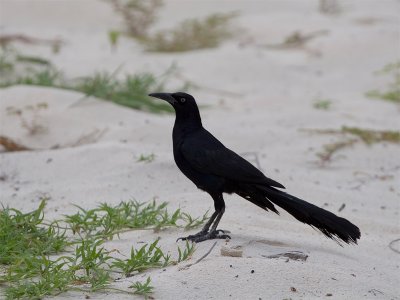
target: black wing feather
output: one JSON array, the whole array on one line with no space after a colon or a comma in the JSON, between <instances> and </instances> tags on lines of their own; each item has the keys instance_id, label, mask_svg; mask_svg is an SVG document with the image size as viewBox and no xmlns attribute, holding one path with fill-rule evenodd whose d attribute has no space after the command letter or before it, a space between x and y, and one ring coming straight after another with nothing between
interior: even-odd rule
<instances>
[{"instance_id":1,"label":"black wing feather","mask_svg":"<svg viewBox=\"0 0 400 300\"><path fill-rule=\"evenodd\" d=\"M180 148L181 153L185 159L193 168L202 173L215 175L234 181L239 182L263 184L270 186L281 188L285 188L283 185L267 177L259 170L239 155L227 148L205 129L202 129L191 135L185 139Z\"/></svg>"}]
</instances>

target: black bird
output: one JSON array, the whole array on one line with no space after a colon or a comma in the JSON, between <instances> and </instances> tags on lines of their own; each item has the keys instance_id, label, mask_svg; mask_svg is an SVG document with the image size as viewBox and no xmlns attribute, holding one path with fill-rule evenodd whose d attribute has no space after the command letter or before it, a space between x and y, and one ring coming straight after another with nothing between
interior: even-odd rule
<instances>
[{"instance_id":1,"label":"black bird","mask_svg":"<svg viewBox=\"0 0 400 300\"><path fill-rule=\"evenodd\" d=\"M175 110L176 116L173 132L173 150L175 162L181 171L200 189L205 191L213 198L215 211L200 232L180 239L198 242L210 239L224 238L231 238L222 230L216 230L225 210L225 204L222 193L235 193L263 209L279 213L274 204L285 210L299 221L319 230L326 236L334 240L340 244L340 239L348 244L357 242L361 235L359 228L347 220L278 189L284 189L283 185L267 177L250 163L234 152L227 148L217 139L203 127L198 107L194 98L186 93L179 92L175 93L153 93L148 96L164 100L171 104Z\"/></svg>"}]
</instances>

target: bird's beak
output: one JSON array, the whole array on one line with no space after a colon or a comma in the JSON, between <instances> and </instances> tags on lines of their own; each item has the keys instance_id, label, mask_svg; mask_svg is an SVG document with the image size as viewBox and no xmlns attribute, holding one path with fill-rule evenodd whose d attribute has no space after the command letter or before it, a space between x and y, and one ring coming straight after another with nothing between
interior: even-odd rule
<instances>
[{"instance_id":1,"label":"bird's beak","mask_svg":"<svg viewBox=\"0 0 400 300\"><path fill-rule=\"evenodd\" d=\"M172 97L173 96L169 93L152 93L148 95L148 96L164 100L165 101L166 101L172 105L177 101Z\"/></svg>"}]
</instances>

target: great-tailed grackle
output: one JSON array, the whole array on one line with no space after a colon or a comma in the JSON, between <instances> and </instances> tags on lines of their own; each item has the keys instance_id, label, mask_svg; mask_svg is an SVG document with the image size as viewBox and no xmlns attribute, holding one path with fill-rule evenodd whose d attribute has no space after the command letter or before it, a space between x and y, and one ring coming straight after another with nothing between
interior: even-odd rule
<instances>
[{"instance_id":1,"label":"great-tailed grackle","mask_svg":"<svg viewBox=\"0 0 400 300\"><path fill-rule=\"evenodd\" d=\"M194 98L186 93L179 92L175 93L154 93L149 96L164 100L171 104L175 110L176 116L173 132L173 150L175 162L179 168L198 188L207 192L213 198L215 211L200 232L180 239L198 242L210 239L223 238L231 238L222 230L216 230L225 210L225 205L222 193L235 193L263 209L272 211L279 214L274 204L285 210L298 220L320 230L326 236L338 242L341 240L347 243L356 243L360 236L359 228L347 220L307 202L284 192L277 188L285 189L283 185L267 177L250 163L226 147L203 127L198 107Z\"/></svg>"}]
</instances>

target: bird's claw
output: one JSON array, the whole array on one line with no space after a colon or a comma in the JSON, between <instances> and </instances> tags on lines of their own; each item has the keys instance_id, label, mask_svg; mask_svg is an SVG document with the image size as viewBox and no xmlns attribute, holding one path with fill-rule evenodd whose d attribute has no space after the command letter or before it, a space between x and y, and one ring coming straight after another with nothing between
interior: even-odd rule
<instances>
[{"instance_id":1,"label":"bird's claw","mask_svg":"<svg viewBox=\"0 0 400 300\"><path fill-rule=\"evenodd\" d=\"M175 241L177 242L181 240L183 241L187 240L192 241L196 238L204 235L208 233L207 231L201 231L193 235L190 235L186 237L180 237Z\"/></svg>"},{"instance_id":2,"label":"bird's claw","mask_svg":"<svg viewBox=\"0 0 400 300\"><path fill-rule=\"evenodd\" d=\"M214 239L231 239L230 235L224 234L225 232L226 231L218 229L220 230L208 231L210 232L200 231L199 233L185 237L181 237L177 239L177 243L181 239L182 241L186 240L197 243L207 240Z\"/></svg>"},{"instance_id":3,"label":"bird's claw","mask_svg":"<svg viewBox=\"0 0 400 300\"><path fill-rule=\"evenodd\" d=\"M219 233L225 234L226 233L230 233L230 231L226 230L218 229L217 228L216 233L220 234Z\"/></svg>"}]
</instances>

